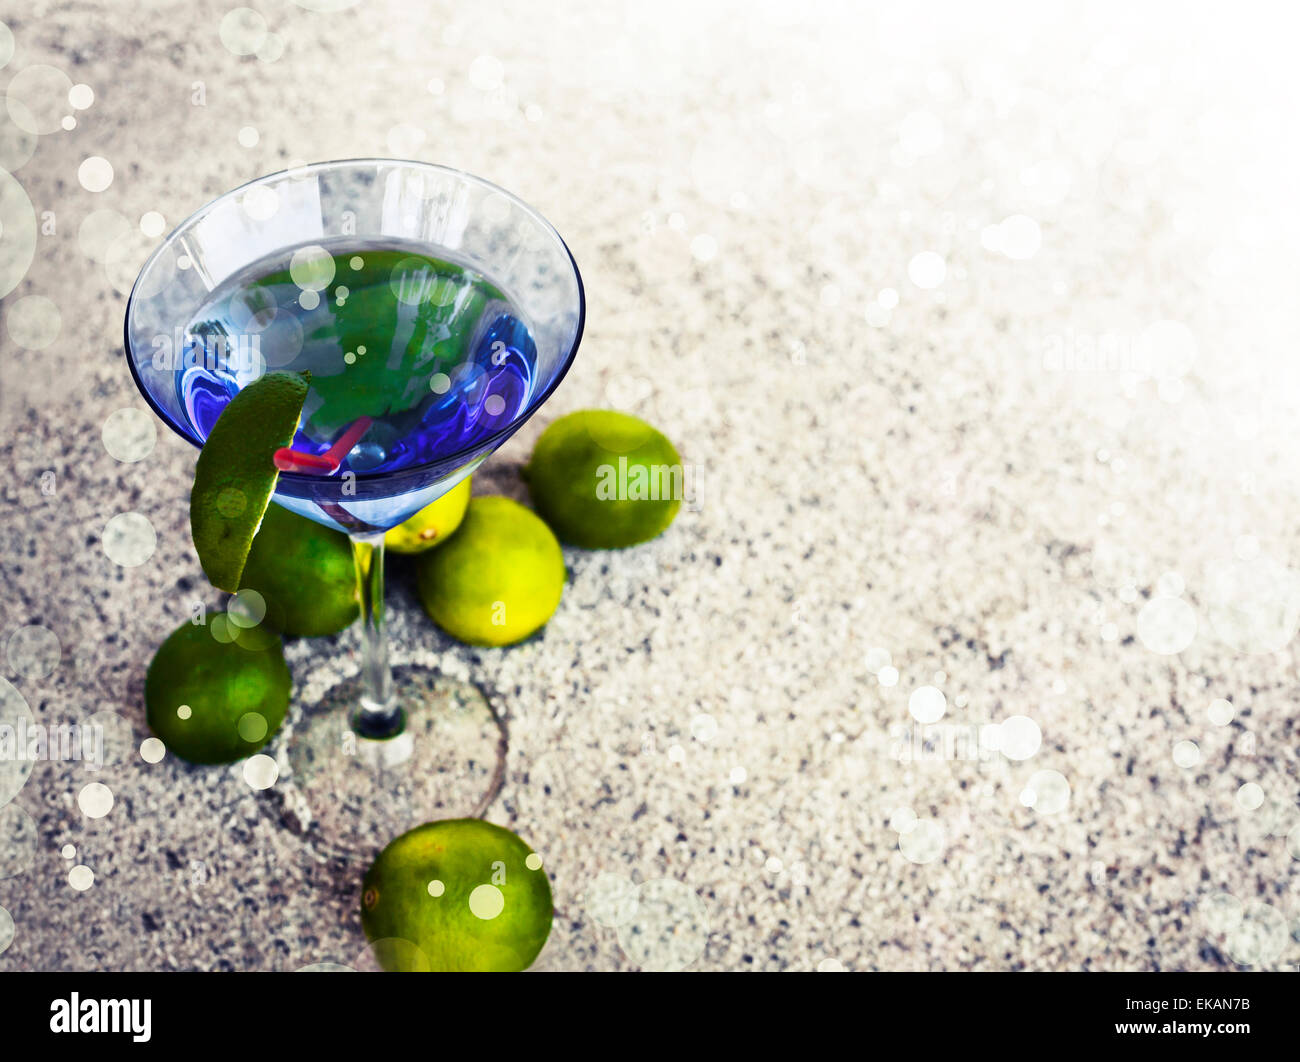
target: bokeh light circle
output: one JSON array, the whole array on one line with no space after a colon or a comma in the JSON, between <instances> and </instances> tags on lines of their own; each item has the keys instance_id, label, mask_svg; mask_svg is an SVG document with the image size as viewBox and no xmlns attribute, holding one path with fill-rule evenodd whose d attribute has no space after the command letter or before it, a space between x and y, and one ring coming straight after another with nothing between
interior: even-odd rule
<instances>
[{"instance_id":1,"label":"bokeh light circle","mask_svg":"<svg viewBox=\"0 0 1300 1062\"><path fill-rule=\"evenodd\" d=\"M78 796L77 801L81 811L89 818L96 819L106 817L114 805L114 798L110 789L102 783L94 782L83 787Z\"/></svg>"},{"instance_id":2,"label":"bokeh light circle","mask_svg":"<svg viewBox=\"0 0 1300 1062\"><path fill-rule=\"evenodd\" d=\"M157 438L156 418L144 411L133 407L125 407L115 411L106 418L101 434L103 444L110 455L122 463L136 463L148 457L155 447Z\"/></svg>"},{"instance_id":3,"label":"bokeh light circle","mask_svg":"<svg viewBox=\"0 0 1300 1062\"><path fill-rule=\"evenodd\" d=\"M1229 725L1234 717L1235 711L1234 707L1230 701L1219 697L1210 703L1207 714L1210 721L1213 725L1221 727Z\"/></svg>"},{"instance_id":4,"label":"bokeh light circle","mask_svg":"<svg viewBox=\"0 0 1300 1062\"><path fill-rule=\"evenodd\" d=\"M81 163L78 169L78 181L86 190L95 193L104 191L111 185L114 177L114 171L110 162L101 156L90 156Z\"/></svg>"},{"instance_id":5,"label":"bokeh light circle","mask_svg":"<svg viewBox=\"0 0 1300 1062\"><path fill-rule=\"evenodd\" d=\"M916 688L909 697L908 709L913 718L923 724L935 723L944 715L946 708L946 697L937 687L927 685Z\"/></svg>"},{"instance_id":6,"label":"bokeh light circle","mask_svg":"<svg viewBox=\"0 0 1300 1062\"><path fill-rule=\"evenodd\" d=\"M6 89L6 105L10 119L20 128L35 135L45 135L59 131L62 127L62 119L67 114L69 94L74 84L63 71L48 65L36 64L19 71L10 81Z\"/></svg>"},{"instance_id":7,"label":"bokeh light circle","mask_svg":"<svg viewBox=\"0 0 1300 1062\"><path fill-rule=\"evenodd\" d=\"M898 844L900 852L910 862L921 865L933 862L942 857L946 844L946 837L942 826L935 819L919 819L911 829L900 834Z\"/></svg>"},{"instance_id":8,"label":"bokeh light circle","mask_svg":"<svg viewBox=\"0 0 1300 1062\"><path fill-rule=\"evenodd\" d=\"M140 217L139 226L143 235L150 238L160 237L166 229L166 221L164 215L157 211L148 211Z\"/></svg>"},{"instance_id":9,"label":"bokeh light circle","mask_svg":"<svg viewBox=\"0 0 1300 1062\"><path fill-rule=\"evenodd\" d=\"M34 717L25 699L19 691L5 679L0 676L0 725L16 735L25 731L34 724ZM0 806L7 805L26 783L32 772L34 764L30 759L20 759L16 757L0 757Z\"/></svg>"},{"instance_id":10,"label":"bokeh light circle","mask_svg":"<svg viewBox=\"0 0 1300 1062\"><path fill-rule=\"evenodd\" d=\"M264 42L268 32L267 22L259 12L249 7L238 7L229 11L223 16L219 25L219 37L224 47L234 55L243 56L254 54Z\"/></svg>"},{"instance_id":11,"label":"bokeh light circle","mask_svg":"<svg viewBox=\"0 0 1300 1062\"><path fill-rule=\"evenodd\" d=\"M477 57L471 62L468 73L470 82L474 87L482 91L490 91L500 87L504 78L504 66L498 58L489 54L484 54Z\"/></svg>"},{"instance_id":12,"label":"bokeh light circle","mask_svg":"<svg viewBox=\"0 0 1300 1062\"><path fill-rule=\"evenodd\" d=\"M56 633L41 625L24 625L11 634L6 645L6 656L10 667L22 677L37 679L44 678L53 672L58 665L61 657L61 645Z\"/></svg>"},{"instance_id":13,"label":"bokeh light circle","mask_svg":"<svg viewBox=\"0 0 1300 1062\"><path fill-rule=\"evenodd\" d=\"M154 554L157 544L157 534L148 518L136 511L115 515L106 523L102 537L102 546L105 553L113 562L123 567L136 567L145 563Z\"/></svg>"},{"instance_id":14,"label":"bokeh light circle","mask_svg":"<svg viewBox=\"0 0 1300 1062\"><path fill-rule=\"evenodd\" d=\"M1246 811L1255 811L1264 804L1264 793L1262 787L1252 781L1242 785L1238 790L1235 797L1238 807Z\"/></svg>"},{"instance_id":15,"label":"bokeh light circle","mask_svg":"<svg viewBox=\"0 0 1300 1062\"><path fill-rule=\"evenodd\" d=\"M676 880L664 878L645 882L638 891L636 909L632 916L617 927L618 941L628 958L647 972L672 972L684 969L696 961L704 951L710 931L705 904L693 889Z\"/></svg>"},{"instance_id":16,"label":"bokeh light circle","mask_svg":"<svg viewBox=\"0 0 1300 1062\"><path fill-rule=\"evenodd\" d=\"M1229 892L1218 892L1207 897L1198 904L1197 911L1207 931L1214 935L1224 934L1232 931L1241 921L1244 908L1240 900Z\"/></svg>"},{"instance_id":17,"label":"bokeh light circle","mask_svg":"<svg viewBox=\"0 0 1300 1062\"><path fill-rule=\"evenodd\" d=\"M1208 615L1214 631L1227 644L1240 652L1254 654L1275 652L1289 644L1300 626L1300 573L1261 554L1249 560L1238 560L1220 567L1208 574Z\"/></svg>"},{"instance_id":18,"label":"bokeh light circle","mask_svg":"<svg viewBox=\"0 0 1300 1062\"><path fill-rule=\"evenodd\" d=\"M320 245L311 245L297 249L291 256L289 269L290 275L297 286L305 291L319 292L327 287L334 277L335 271L335 264L331 255Z\"/></svg>"},{"instance_id":19,"label":"bokeh light circle","mask_svg":"<svg viewBox=\"0 0 1300 1062\"><path fill-rule=\"evenodd\" d=\"M34 256L37 238L37 226L36 215L30 199L24 189L11 174L0 169L0 298L7 296L21 281L28 271Z\"/></svg>"},{"instance_id":20,"label":"bokeh light circle","mask_svg":"<svg viewBox=\"0 0 1300 1062\"><path fill-rule=\"evenodd\" d=\"M1027 716L1017 715L1006 718L1000 725L998 739L999 750L1009 759L1019 761L1030 759L1037 753L1041 745L1041 730L1036 722Z\"/></svg>"},{"instance_id":21,"label":"bokeh light circle","mask_svg":"<svg viewBox=\"0 0 1300 1062\"><path fill-rule=\"evenodd\" d=\"M1298 823L1288 831L1286 839L1287 849L1293 859L1300 860L1300 823Z\"/></svg>"},{"instance_id":22,"label":"bokeh light circle","mask_svg":"<svg viewBox=\"0 0 1300 1062\"><path fill-rule=\"evenodd\" d=\"M1186 649L1195 638L1198 626L1197 614L1189 604L1179 597L1155 597L1146 603L1137 618L1137 633L1144 646L1152 652L1162 655L1174 655Z\"/></svg>"},{"instance_id":23,"label":"bokeh light circle","mask_svg":"<svg viewBox=\"0 0 1300 1062\"><path fill-rule=\"evenodd\" d=\"M1226 946L1229 955L1238 965L1253 966L1273 963L1281 956L1289 937L1287 920L1278 909L1267 903L1259 901L1252 901L1244 906L1242 918L1227 935Z\"/></svg>"},{"instance_id":24,"label":"bokeh light circle","mask_svg":"<svg viewBox=\"0 0 1300 1062\"><path fill-rule=\"evenodd\" d=\"M267 607L264 597L257 591L252 589L244 589L237 592L229 601L227 607L227 615L229 622L240 628L253 628L260 624L266 615Z\"/></svg>"},{"instance_id":25,"label":"bokeh light circle","mask_svg":"<svg viewBox=\"0 0 1300 1062\"><path fill-rule=\"evenodd\" d=\"M492 920L499 916L504 909L505 904L504 895L497 886L490 884L481 884L471 891L468 902L471 913L481 920Z\"/></svg>"},{"instance_id":26,"label":"bokeh light circle","mask_svg":"<svg viewBox=\"0 0 1300 1062\"><path fill-rule=\"evenodd\" d=\"M283 55L285 48L285 41L280 35L273 33L268 33L255 53L258 60L267 63L277 62Z\"/></svg>"},{"instance_id":27,"label":"bokeh light circle","mask_svg":"<svg viewBox=\"0 0 1300 1062\"><path fill-rule=\"evenodd\" d=\"M265 716L257 712L249 712L240 717L237 723L237 732L244 741L251 743L258 743L265 737L268 730L268 726Z\"/></svg>"},{"instance_id":28,"label":"bokeh light circle","mask_svg":"<svg viewBox=\"0 0 1300 1062\"><path fill-rule=\"evenodd\" d=\"M1069 803L1071 792L1068 780L1058 771L1047 769L1035 772L1027 782L1026 789L1034 796L1028 805L1041 814L1057 814L1065 810Z\"/></svg>"},{"instance_id":29,"label":"bokeh light circle","mask_svg":"<svg viewBox=\"0 0 1300 1062\"><path fill-rule=\"evenodd\" d=\"M57 305L46 296L33 294L19 298L9 306L5 319L6 328L10 339L19 346L31 350L41 350L53 343L61 331L62 317Z\"/></svg>"},{"instance_id":30,"label":"bokeh light circle","mask_svg":"<svg viewBox=\"0 0 1300 1062\"><path fill-rule=\"evenodd\" d=\"M926 251L913 256L908 265L908 277L918 287L924 289L934 289L942 284L946 275L946 261L937 252Z\"/></svg>"},{"instance_id":31,"label":"bokeh light circle","mask_svg":"<svg viewBox=\"0 0 1300 1062\"><path fill-rule=\"evenodd\" d=\"M283 367L293 361L302 349L305 337L302 326L295 315L289 314L277 314L260 336L260 351L263 359L269 368Z\"/></svg>"},{"instance_id":32,"label":"bokeh light circle","mask_svg":"<svg viewBox=\"0 0 1300 1062\"><path fill-rule=\"evenodd\" d=\"M894 810L889 821L890 828L900 834L908 832L915 828L918 818L914 810L909 807L901 807Z\"/></svg>"},{"instance_id":33,"label":"bokeh light circle","mask_svg":"<svg viewBox=\"0 0 1300 1062\"><path fill-rule=\"evenodd\" d=\"M1036 220L1025 215L1013 215L1003 220L999 227L999 244L1001 252L1009 258L1017 260L1027 260L1033 257L1041 247L1042 239L1040 226Z\"/></svg>"},{"instance_id":34,"label":"bokeh light circle","mask_svg":"<svg viewBox=\"0 0 1300 1062\"><path fill-rule=\"evenodd\" d=\"M245 761L242 770L242 774L245 781L252 789L260 791L271 788L278 779L279 771L278 766L273 758L263 753L252 757Z\"/></svg>"}]
</instances>

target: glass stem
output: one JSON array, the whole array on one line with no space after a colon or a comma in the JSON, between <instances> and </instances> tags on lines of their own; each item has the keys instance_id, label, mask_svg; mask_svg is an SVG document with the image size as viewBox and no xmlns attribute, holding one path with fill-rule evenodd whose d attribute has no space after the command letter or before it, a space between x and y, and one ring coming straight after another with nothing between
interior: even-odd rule
<instances>
[{"instance_id":1,"label":"glass stem","mask_svg":"<svg viewBox=\"0 0 1300 1062\"><path fill-rule=\"evenodd\" d=\"M360 710L353 719L353 726L362 736L376 738L390 737L401 731L403 723L402 714L395 696L388 656L387 638L384 619L384 536L382 532L367 534L350 535L359 588L362 650Z\"/></svg>"}]
</instances>

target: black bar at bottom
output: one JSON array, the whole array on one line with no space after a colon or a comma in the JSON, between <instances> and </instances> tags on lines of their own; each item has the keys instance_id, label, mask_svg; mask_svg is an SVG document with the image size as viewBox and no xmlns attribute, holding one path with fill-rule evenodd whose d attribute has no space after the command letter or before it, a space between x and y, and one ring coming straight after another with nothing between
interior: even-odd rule
<instances>
[{"instance_id":1,"label":"black bar at bottom","mask_svg":"<svg viewBox=\"0 0 1300 1062\"><path fill-rule=\"evenodd\" d=\"M337 974L17 973L0 975L7 1040L10 1045L83 1041L88 1048L109 1040L126 1050L202 1046L208 1049L399 1050L414 1040L438 1052L473 1048L572 1051L584 1056L637 1044L654 1053L713 1044L771 1052L774 1037L817 1043L839 1028L857 1045L967 1046L996 1037L1011 1045L1186 1047L1197 1041L1227 1050L1294 1033L1296 981L1277 973L1246 977L1236 973L1084 974L667 974L379 975Z\"/></svg>"}]
</instances>

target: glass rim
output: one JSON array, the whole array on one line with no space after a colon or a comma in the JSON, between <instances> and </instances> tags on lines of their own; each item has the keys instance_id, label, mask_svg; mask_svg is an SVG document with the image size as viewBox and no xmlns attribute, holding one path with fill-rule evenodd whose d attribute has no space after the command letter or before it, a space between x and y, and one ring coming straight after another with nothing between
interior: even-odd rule
<instances>
[{"instance_id":1,"label":"glass rim","mask_svg":"<svg viewBox=\"0 0 1300 1062\"><path fill-rule=\"evenodd\" d=\"M380 157L359 157L324 161L290 167L254 178L208 201L175 226L149 256L138 273L126 302L123 327L125 355L135 386L153 412L179 436L201 451L204 444L178 426L156 401L137 370L130 325L140 282L159 258L200 220L221 204L254 186L282 177L301 179L293 176L349 167L389 165L448 174L501 195L524 212L556 241L567 257L577 286L578 320L573 339L550 383L521 413L500 429L468 446L428 461L384 472L353 472L356 482L376 482L415 473L464 458L469 459L487 450L488 454L531 417L559 386L573 363L585 327L585 289L577 263L570 249L553 225L539 212L513 193L488 180L450 166L414 160ZM305 484L318 483L329 477L280 470L276 479Z\"/></svg>"}]
</instances>

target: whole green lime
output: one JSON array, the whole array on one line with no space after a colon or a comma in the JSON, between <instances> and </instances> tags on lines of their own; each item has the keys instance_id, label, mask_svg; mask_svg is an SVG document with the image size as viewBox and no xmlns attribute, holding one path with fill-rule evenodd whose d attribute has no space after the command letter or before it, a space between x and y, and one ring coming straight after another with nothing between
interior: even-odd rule
<instances>
[{"instance_id":1,"label":"whole green lime","mask_svg":"<svg viewBox=\"0 0 1300 1062\"><path fill-rule=\"evenodd\" d=\"M586 548L622 548L650 540L663 532L677 515L686 488L685 469L675 448L663 434L639 418L613 411L589 410L572 413L554 422L543 432L523 473L538 512L563 541Z\"/></svg>"},{"instance_id":2,"label":"whole green lime","mask_svg":"<svg viewBox=\"0 0 1300 1062\"><path fill-rule=\"evenodd\" d=\"M162 643L148 669L145 686L146 718L151 731L177 756L194 764L231 763L255 752L268 742L283 724L289 703L291 679L278 638L266 643L235 636L236 625L220 612L203 625L185 622ZM255 643L264 647L247 648Z\"/></svg>"},{"instance_id":3,"label":"whole green lime","mask_svg":"<svg viewBox=\"0 0 1300 1062\"><path fill-rule=\"evenodd\" d=\"M385 533L385 546L395 552L405 554L418 553L442 544L460 526L470 499L471 489L471 477L467 477L452 488L449 492L415 514L403 523Z\"/></svg>"},{"instance_id":4,"label":"whole green lime","mask_svg":"<svg viewBox=\"0 0 1300 1062\"><path fill-rule=\"evenodd\" d=\"M540 952L551 930L553 914L552 892L540 857L514 832L475 818L426 823L394 839L379 855L363 879L361 911L362 926L382 967L392 972L447 971L511 972L526 969Z\"/></svg>"},{"instance_id":5,"label":"whole green lime","mask_svg":"<svg viewBox=\"0 0 1300 1062\"><path fill-rule=\"evenodd\" d=\"M420 556L417 569L417 590L427 612L436 623L455 638L471 644L490 646L511 645L531 635L552 616L561 598L566 574L561 547L545 523L527 508L505 497L478 497L471 500L459 531L441 548Z\"/></svg>"},{"instance_id":6,"label":"whole green lime","mask_svg":"<svg viewBox=\"0 0 1300 1062\"><path fill-rule=\"evenodd\" d=\"M252 545L240 581L240 590L255 590L265 601L265 622L288 636L319 636L333 634L349 626L359 615L358 584L348 536L272 504L267 510Z\"/></svg>"}]
</instances>

